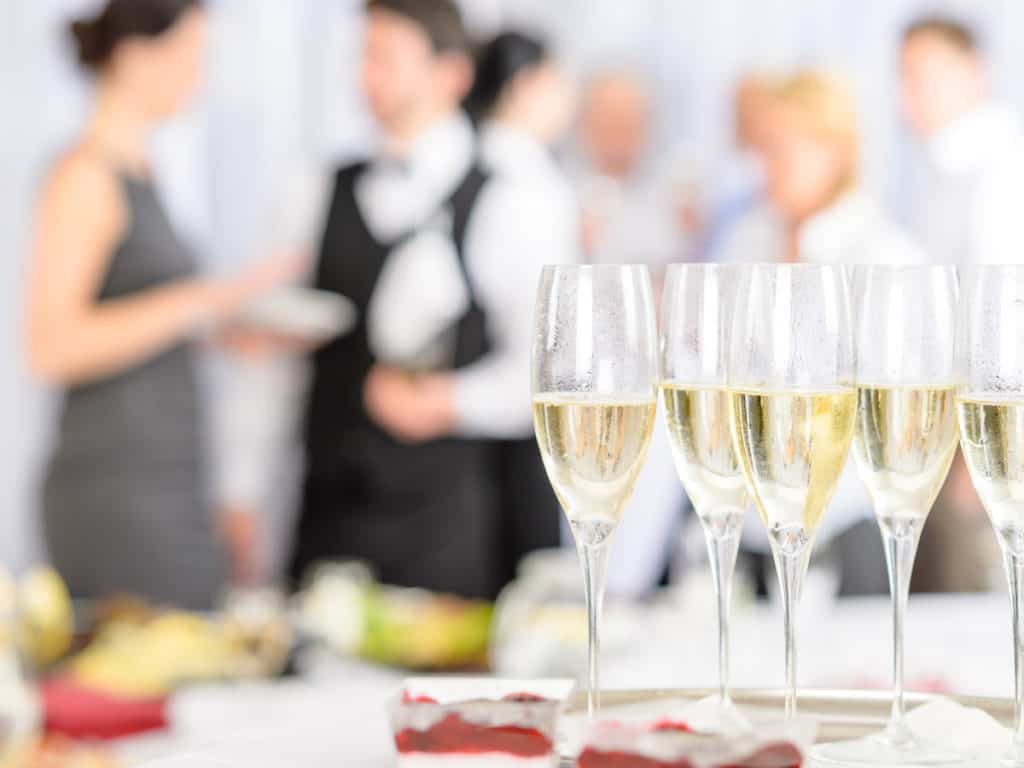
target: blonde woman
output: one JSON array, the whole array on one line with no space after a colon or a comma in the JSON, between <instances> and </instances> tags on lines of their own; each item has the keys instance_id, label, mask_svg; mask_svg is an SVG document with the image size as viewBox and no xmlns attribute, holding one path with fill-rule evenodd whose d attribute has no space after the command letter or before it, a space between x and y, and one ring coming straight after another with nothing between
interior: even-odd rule
<instances>
[{"instance_id":1,"label":"blonde woman","mask_svg":"<svg viewBox=\"0 0 1024 768\"><path fill-rule=\"evenodd\" d=\"M924 260L919 250L890 220L860 182L860 142L856 104L850 88L839 76L808 69L778 80L769 91L769 106L763 150L766 180L767 204L741 221L728 239L723 253L725 261L764 260L810 261L838 263L916 263Z\"/></svg>"},{"instance_id":2,"label":"blonde woman","mask_svg":"<svg viewBox=\"0 0 1024 768\"><path fill-rule=\"evenodd\" d=\"M847 85L838 77L809 69L781 79L770 90L764 150L767 202L738 223L724 247L725 261L803 261L845 264L923 262L923 255L907 236L895 227L860 181L860 142L855 101ZM874 522L870 500L850 461L847 466L819 535L831 540L840 569L840 588L843 594L883 593L887 590L882 552ZM767 551L767 540L758 524L746 525L745 544L751 549Z\"/></svg>"}]
</instances>

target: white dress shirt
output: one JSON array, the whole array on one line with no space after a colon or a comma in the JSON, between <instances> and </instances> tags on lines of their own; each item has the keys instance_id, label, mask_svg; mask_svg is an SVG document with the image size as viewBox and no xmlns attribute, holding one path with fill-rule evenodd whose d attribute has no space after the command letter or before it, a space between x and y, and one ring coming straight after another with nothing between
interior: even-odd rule
<instances>
[{"instance_id":1,"label":"white dress shirt","mask_svg":"<svg viewBox=\"0 0 1024 768\"><path fill-rule=\"evenodd\" d=\"M995 105L984 105L957 119L934 136L926 146L926 164L914 194L910 228L922 244L929 259L935 262L962 266L985 263L1020 263L1024 258L1024 218L1020 213L1020 202L1024 197L1024 138L1017 117L1008 110Z\"/></svg>"},{"instance_id":2,"label":"white dress shirt","mask_svg":"<svg viewBox=\"0 0 1024 768\"><path fill-rule=\"evenodd\" d=\"M535 300L541 271L545 265L577 263L579 256L579 217L574 195L548 148L525 133L499 123L489 123L483 129L480 148L481 163L491 178L469 222L466 246L469 271L477 296L487 315L488 333L494 349L488 356L455 374L455 396L459 431L469 436L529 437L532 433L530 373Z\"/></svg>"},{"instance_id":3,"label":"white dress shirt","mask_svg":"<svg viewBox=\"0 0 1024 768\"><path fill-rule=\"evenodd\" d=\"M871 197L862 190L854 189L805 223L799 235L799 247L802 259L808 262L854 266L860 264L907 264L924 263L924 255L914 243L893 224ZM765 205L753 211L738 223L735 231L724 244L723 260L736 263L781 261L787 253L785 230L778 216ZM873 505L850 455L819 530L819 535L826 540L864 519L873 519ZM763 527L751 509L744 530L744 544L753 549L768 550L768 539Z\"/></svg>"},{"instance_id":4,"label":"white dress shirt","mask_svg":"<svg viewBox=\"0 0 1024 768\"><path fill-rule=\"evenodd\" d=\"M915 242L893 223L871 196L863 190L855 189L843 195L831 205L808 220L798 234L801 259L808 262L850 265L867 264L905 264L924 263L925 256ZM727 263L764 262L782 261L786 255L787 243L785 227L780 217L766 202L758 206L739 221L723 242L720 261Z\"/></svg>"}]
</instances>

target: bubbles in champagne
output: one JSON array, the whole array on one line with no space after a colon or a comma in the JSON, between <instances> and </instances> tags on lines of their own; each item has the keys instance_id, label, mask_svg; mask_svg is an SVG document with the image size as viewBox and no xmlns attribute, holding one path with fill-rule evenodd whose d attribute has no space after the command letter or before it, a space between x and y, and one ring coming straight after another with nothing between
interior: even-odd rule
<instances>
[{"instance_id":1,"label":"bubbles in champagne","mask_svg":"<svg viewBox=\"0 0 1024 768\"><path fill-rule=\"evenodd\" d=\"M646 457L656 413L656 400L619 400L582 395L539 395L533 403L536 435L548 476L577 537L588 544L596 544L606 539L621 518Z\"/></svg>"},{"instance_id":2,"label":"bubbles in champagne","mask_svg":"<svg viewBox=\"0 0 1024 768\"><path fill-rule=\"evenodd\" d=\"M833 493L844 466L853 432L857 393L852 388L817 392L787 391L732 391L732 425L737 452L755 502L768 531L777 546L784 547L792 554L799 552L811 542Z\"/></svg>"},{"instance_id":3,"label":"bubbles in champagne","mask_svg":"<svg viewBox=\"0 0 1024 768\"><path fill-rule=\"evenodd\" d=\"M733 446L729 420L729 394L724 388L693 388L677 384L664 384L661 389L676 469L698 516L716 537L738 534L741 529L748 498L742 471Z\"/></svg>"},{"instance_id":4,"label":"bubbles in champagne","mask_svg":"<svg viewBox=\"0 0 1024 768\"><path fill-rule=\"evenodd\" d=\"M959 399L958 406L962 449L973 482L999 536L1014 553L1024 555L1024 402L994 399L990 400L968 398Z\"/></svg>"},{"instance_id":5,"label":"bubbles in champagne","mask_svg":"<svg viewBox=\"0 0 1024 768\"><path fill-rule=\"evenodd\" d=\"M918 527L908 525L911 519L925 520L944 482L955 452L958 431L955 410L955 388L893 387L860 386L858 390L858 413L854 445L858 467L871 495L880 524L894 532L905 529L913 533Z\"/></svg>"}]
</instances>

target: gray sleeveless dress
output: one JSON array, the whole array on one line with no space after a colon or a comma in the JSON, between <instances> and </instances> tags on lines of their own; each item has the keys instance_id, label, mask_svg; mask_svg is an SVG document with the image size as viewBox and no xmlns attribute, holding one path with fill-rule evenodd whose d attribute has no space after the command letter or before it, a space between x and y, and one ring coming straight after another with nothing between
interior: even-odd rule
<instances>
[{"instance_id":1,"label":"gray sleeveless dress","mask_svg":"<svg viewBox=\"0 0 1024 768\"><path fill-rule=\"evenodd\" d=\"M54 453L43 486L44 533L50 556L76 598L96 598L118 594L131 594L161 603L194 609L210 608L225 580L226 568L214 529L205 481L199 388L192 344L182 343L114 376L73 387L65 393ZM114 253L97 297L100 301L124 297L191 275L196 269L193 257L177 238L150 184L125 176L121 183L130 214L129 229Z\"/></svg>"}]
</instances>

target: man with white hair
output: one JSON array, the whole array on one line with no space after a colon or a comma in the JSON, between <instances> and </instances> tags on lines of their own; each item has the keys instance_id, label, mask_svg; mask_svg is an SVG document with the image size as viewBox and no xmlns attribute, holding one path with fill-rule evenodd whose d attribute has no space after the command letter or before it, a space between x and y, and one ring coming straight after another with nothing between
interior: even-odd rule
<instances>
[{"instance_id":1,"label":"man with white hair","mask_svg":"<svg viewBox=\"0 0 1024 768\"><path fill-rule=\"evenodd\" d=\"M1024 221L1020 214L1020 201L1024 196L1024 136L1016 114L993 100L987 67L978 37L970 27L952 17L925 17L910 24L903 35L902 60L903 102L909 125L924 151L924 169L911 191L911 229L931 261L963 267L987 263L1019 263L1024 257ZM922 538L913 587L922 591L968 591L990 588L994 572L1001 579L995 542L962 458L958 455Z\"/></svg>"},{"instance_id":2,"label":"man with white hair","mask_svg":"<svg viewBox=\"0 0 1024 768\"><path fill-rule=\"evenodd\" d=\"M621 68L594 73L585 89L578 132L580 164L576 178L581 201L583 259L592 264L640 263L649 265L657 287L666 264L684 259L686 238L676 204L672 176L657 172L650 140L654 118L652 96L647 83L632 70ZM632 496L629 509L616 534L608 575L608 591L622 595L640 595L654 588L663 574L671 554L674 530L683 508L684 496L673 466L667 433L659 420L647 461Z\"/></svg>"},{"instance_id":3,"label":"man with white hair","mask_svg":"<svg viewBox=\"0 0 1024 768\"><path fill-rule=\"evenodd\" d=\"M602 71L591 78L584 94L579 127L579 146L582 162L578 180L583 212L583 242L586 259L592 263L645 263L657 268L682 259L685 240L675 209L672 180L656 172L651 145L653 106L649 87L638 75L626 69Z\"/></svg>"}]
</instances>

